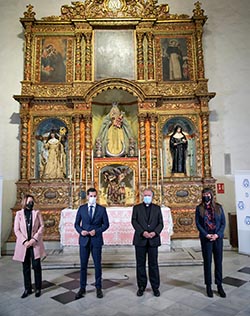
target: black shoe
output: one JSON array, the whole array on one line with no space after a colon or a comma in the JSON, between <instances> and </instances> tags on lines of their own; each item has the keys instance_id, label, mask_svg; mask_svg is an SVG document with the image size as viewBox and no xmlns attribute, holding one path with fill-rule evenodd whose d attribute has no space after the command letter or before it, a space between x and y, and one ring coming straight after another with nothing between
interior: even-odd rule
<instances>
[{"instance_id":1,"label":"black shoe","mask_svg":"<svg viewBox=\"0 0 250 316\"><path fill-rule=\"evenodd\" d=\"M227 297L226 296L226 294L222 286L223 285L219 285L217 286L219 295L223 298Z\"/></svg>"},{"instance_id":2,"label":"black shoe","mask_svg":"<svg viewBox=\"0 0 250 316\"><path fill-rule=\"evenodd\" d=\"M75 294L75 298L76 300L81 298L84 297L85 293L86 295L86 290L84 288L80 288L80 289L76 295Z\"/></svg>"},{"instance_id":3,"label":"black shoe","mask_svg":"<svg viewBox=\"0 0 250 316\"><path fill-rule=\"evenodd\" d=\"M137 296L140 296L138 297L142 296L145 290L145 288L144 287L140 287L137 292Z\"/></svg>"},{"instance_id":4,"label":"black shoe","mask_svg":"<svg viewBox=\"0 0 250 316\"><path fill-rule=\"evenodd\" d=\"M98 289L100 288L96 289L96 297L99 298L103 298L103 294L102 289Z\"/></svg>"},{"instance_id":5,"label":"black shoe","mask_svg":"<svg viewBox=\"0 0 250 316\"><path fill-rule=\"evenodd\" d=\"M30 288L29 290L25 290L22 295L21 298L25 298L29 295L32 294L32 290Z\"/></svg>"},{"instance_id":6,"label":"black shoe","mask_svg":"<svg viewBox=\"0 0 250 316\"><path fill-rule=\"evenodd\" d=\"M153 289L153 292L155 297L159 297L160 295L160 291L157 289Z\"/></svg>"},{"instance_id":7,"label":"black shoe","mask_svg":"<svg viewBox=\"0 0 250 316\"><path fill-rule=\"evenodd\" d=\"M41 290L39 289L38 288L35 292L35 297L40 297L41 295Z\"/></svg>"},{"instance_id":8,"label":"black shoe","mask_svg":"<svg viewBox=\"0 0 250 316\"><path fill-rule=\"evenodd\" d=\"M207 295L209 297L213 297L213 292L211 286L210 285L206 287Z\"/></svg>"}]
</instances>

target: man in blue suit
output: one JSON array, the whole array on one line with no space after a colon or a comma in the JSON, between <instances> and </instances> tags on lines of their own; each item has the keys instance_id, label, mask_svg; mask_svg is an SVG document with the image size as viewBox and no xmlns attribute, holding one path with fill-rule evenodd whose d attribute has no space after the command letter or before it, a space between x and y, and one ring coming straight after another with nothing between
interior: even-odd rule
<instances>
[{"instance_id":1,"label":"man in blue suit","mask_svg":"<svg viewBox=\"0 0 250 316\"><path fill-rule=\"evenodd\" d=\"M146 255L148 257L149 280L155 297L160 297L159 285L160 287L160 279L158 263L158 247L161 245L160 234L163 228L163 219L160 206L152 203L153 195L153 191L150 189L145 189L143 193L143 203L134 206L132 216L132 225L135 231L133 241L133 245L135 246L136 262L136 273L138 289L137 296L142 296L147 285L146 264Z\"/></svg>"},{"instance_id":2,"label":"man in blue suit","mask_svg":"<svg viewBox=\"0 0 250 316\"><path fill-rule=\"evenodd\" d=\"M80 263L81 267L80 274L80 289L76 295L75 299L83 298L86 293L87 277L87 270L89 257L91 252L95 268L95 282L96 292L97 298L103 298L102 285L102 270L101 263L103 240L103 232L108 229L109 225L109 221L107 213L106 208L96 203L97 193L96 188L89 188L87 191L87 195L88 203L80 206L77 212L75 223L75 230L79 233L80 255Z\"/></svg>"}]
</instances>

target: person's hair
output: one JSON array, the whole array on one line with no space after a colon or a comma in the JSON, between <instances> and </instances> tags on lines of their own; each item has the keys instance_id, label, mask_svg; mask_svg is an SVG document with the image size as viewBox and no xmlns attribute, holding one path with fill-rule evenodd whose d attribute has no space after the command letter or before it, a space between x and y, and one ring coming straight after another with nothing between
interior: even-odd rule
<instances>
[{"instance_id":1,"label":"person's hair","mask_svg":"<svg viewBox=\"0 0 250 316\"><path fill-rule=\"evenodd\" d=\"M215 202L214 198L214 194L212 189L207 187L202 190L202 196L206 193L210 193L211 197L211 207L214 212L218 214L220 214L221 210L220 208L220 204ZM205 204L203 200L202 201L200 205L200 212L201 216L204 216L205 212Z\"/></svg>"},{"instance_id":2,"label":"person's hair","mask_svg":"<svg viewBox=\"0 0 250 316\"><path fill-rule=\"evenodd\" d=\"M146 191L148 191L152 192L152 197L154 197L154 191L150 188L145 188L142 193L144 195L145 190Z\"/></svg>"},{"instance_id":3,"label":"person's hair","mask_svg":"<svg viewBox=\"0 0 250 316\"><path fill-rule=\"evenodd\" d=\"M34 196L30 194L25 194L25 196L23 197L21 205L23 209L26 207L27 202L28 198L32 198L35 203Z\"/></svg>"},{"instance_id":4,"label":"person's hair","mask_svg":"<svg viewBox=\"0 0 250 316\"><path fill-rule=\"evenodd\" d=\"M90 188L87 190L87 194L88 196L90 192L96 192L97 194L97 190L94 188Z\"/></svg>"}]
</instances>

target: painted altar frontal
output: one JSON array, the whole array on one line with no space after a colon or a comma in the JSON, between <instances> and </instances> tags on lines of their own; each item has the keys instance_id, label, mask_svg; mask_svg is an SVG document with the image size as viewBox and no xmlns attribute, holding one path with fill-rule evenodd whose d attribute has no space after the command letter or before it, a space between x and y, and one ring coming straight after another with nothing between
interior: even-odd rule
<instances>
[{"instance_id":1,"label":"painted altar frontal","mask_svg":"<svg viewBox=\"0 0 250 316\"><path fill-rule=\"evenodd\" d=\"M104 241L104 245L132 245L134 230L131 223L132 207L107 207L107 211L109 219L110 225L109 229L103 233ZM76 217L77 209L66 208L61 211L61 215L59 228L60 232L60 244L61 248L65 249L65 248L78 246L78 242L79 236L74 227L75 217ZM162 244L170 247L171 237L173 233L173 224L171 212L170 208L163 206L165 207L161 207L163 216L164 226L163 230L161 234L161 240Z\"/></svg>"}]
</instances>

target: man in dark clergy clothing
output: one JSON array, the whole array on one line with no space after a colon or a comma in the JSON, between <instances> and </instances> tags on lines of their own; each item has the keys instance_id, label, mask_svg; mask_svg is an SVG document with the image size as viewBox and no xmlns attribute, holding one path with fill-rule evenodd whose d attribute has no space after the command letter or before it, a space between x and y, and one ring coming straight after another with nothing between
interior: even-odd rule
<instances>
[{"instance_id":1,"label":"man in dark clergy clothing","mask_svg":"<svg viewBox=\"0 0 250 316\"><path fill-rule=\"evenodd\" d=\"M147 285L146 262L146 255L148 257L149 280L155 297L160 296L159 285L160 287L160 279L158 261L158 247L161 245L160 234L163 228L163 219L160 206L152 203L153 195L153 191L150 189L145 189L143 193L143 202L133 207L132 218L132 224L135 230L133 241L133 245L135 246L136 264L136 273L138 289L137 296L142 296Z\"/></svg>"}]
</instances>

